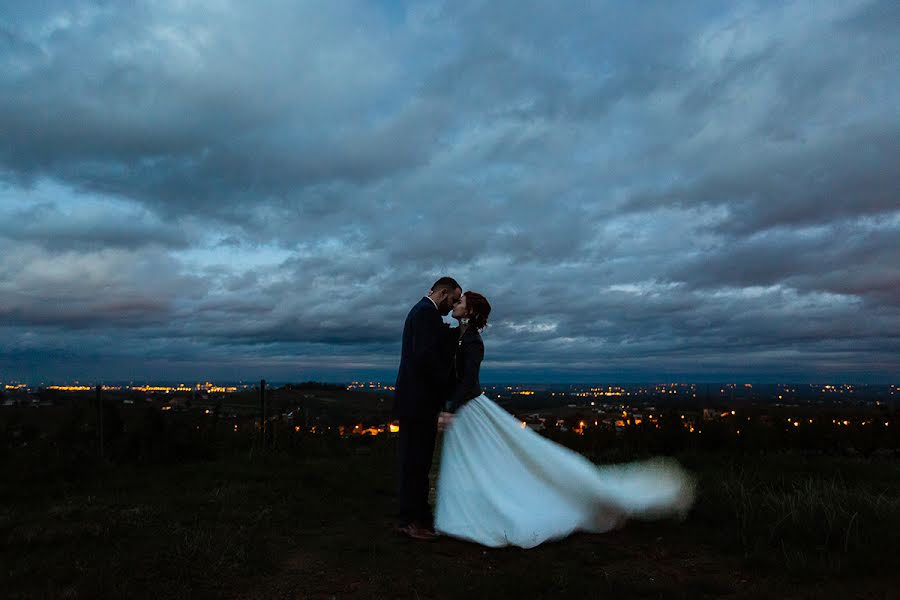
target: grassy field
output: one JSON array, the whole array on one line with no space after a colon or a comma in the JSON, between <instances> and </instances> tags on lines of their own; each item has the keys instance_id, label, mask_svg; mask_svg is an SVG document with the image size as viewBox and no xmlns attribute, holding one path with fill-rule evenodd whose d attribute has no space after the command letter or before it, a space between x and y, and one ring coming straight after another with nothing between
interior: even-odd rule
<instances>
[{"instance_id":1,"label":"grassy field","mask_svg":"<svg viewBox=\"0 0 900 600\"><path fill-rule=\"evenodd\" d=\"M369 446L353 446L343 439L312 446L303 454L244 452L213 460L137 467L87 465L75 471L54 469L20 457L8 456L0 489L0 586L6 598L607 598L895 598L900 562L900 465L896 460L778 455L739 458L716 455L681 455L680 460L699 477L698 502L686 521L632 522L622 530L602 535L579 535L532 549L488 549L449 539L424 544L396 536L392 530L395 502L394 439L377 439ZM634 457L613 453L592 458L599 462L614 462Z\"/></svg>"}]
</instances>

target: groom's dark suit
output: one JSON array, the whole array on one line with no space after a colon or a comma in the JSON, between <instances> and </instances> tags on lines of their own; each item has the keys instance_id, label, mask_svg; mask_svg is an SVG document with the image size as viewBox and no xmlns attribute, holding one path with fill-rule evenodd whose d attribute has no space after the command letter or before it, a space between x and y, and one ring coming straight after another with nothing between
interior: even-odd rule
<instances>
[{"instance_id":1,"label":"groom's dark suit","mask_svg":"<svg viewBox=\"0 0 900 600\"><path fill-rule=\"evenodd\" d=\"M450 392L453 345L449 328L444 323L434 303L426 296L410 310L404 325L400 365L395 388L393 413L400 421L399 443L400 475L399 489L401 525L413 523L430 528L434 521L428 501L428 478L433 456L437 430L437 417Z\"/></svg>"}]
</instances>

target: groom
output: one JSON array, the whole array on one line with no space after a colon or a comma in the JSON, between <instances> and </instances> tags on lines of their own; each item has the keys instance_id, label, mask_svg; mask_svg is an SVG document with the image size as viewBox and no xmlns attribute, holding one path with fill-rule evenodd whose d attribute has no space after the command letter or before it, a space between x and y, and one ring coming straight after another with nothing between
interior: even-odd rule
<instances>
[{"instance_id":1,"label":"groom","mask_svg":"<svg viewBox=\"0 0 900 600\"><path fill-rule=\"evenodd\" d=\"M422 298L409 312L404 325L400 365L395 389L393 413L400 420L399 443L399 489L400 515L399 532L415 539L430 540L436 537L433 528L433 514L428 503L429 477L438 426L438 416L451 390L451 370L455 348L448 326L442 320L460 300L462 293L461 287L453 278L443 277L434 283L427 296Z\"/></svg>"}]
</instances>

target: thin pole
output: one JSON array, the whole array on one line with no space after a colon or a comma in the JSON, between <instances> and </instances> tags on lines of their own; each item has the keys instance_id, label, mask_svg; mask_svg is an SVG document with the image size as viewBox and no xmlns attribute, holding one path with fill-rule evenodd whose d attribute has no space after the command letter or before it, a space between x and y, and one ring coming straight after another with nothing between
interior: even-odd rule
<instances>
[{"instance_id":1,"label":"thin pole","mask_svg":"<svg viewBox=\"0 0 900 600\"><path fill-rule=\"evenodd\" d=\"M102 460L104 457L104 445L103 416L102 397L101 393L102 387L98 384L96 387L97 418L98 422L98 440L99 456Z\"/></svg>"},{"instance_id":2,"label":"thin pole","mask_svg":"<svg viewBox=\"0 0 900 600\"><path fill-rule=\"evenodd\" d=\"M262 436L263 444L265 446L266 422L266 401L265 397L266 387L266 379L261 379L260 384L260 431Z\"/></svg>"}]
</instances>

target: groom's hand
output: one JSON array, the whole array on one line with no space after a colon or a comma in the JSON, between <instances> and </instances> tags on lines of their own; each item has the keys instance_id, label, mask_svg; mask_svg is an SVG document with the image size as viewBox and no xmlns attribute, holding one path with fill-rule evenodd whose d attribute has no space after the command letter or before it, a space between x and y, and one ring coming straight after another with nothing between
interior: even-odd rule
<instances>
[{"instance_id":1,"label":"groom's hand","mask_svg":"<svg viewBox=\"0 0 900 600\"><path fill-rule=\"evenodd\" d=\"M441 411L438 416L438 431L445 431L450 425L454 417L454 414L449 412L445 412Z\"/></svg>"}]
</instances>

